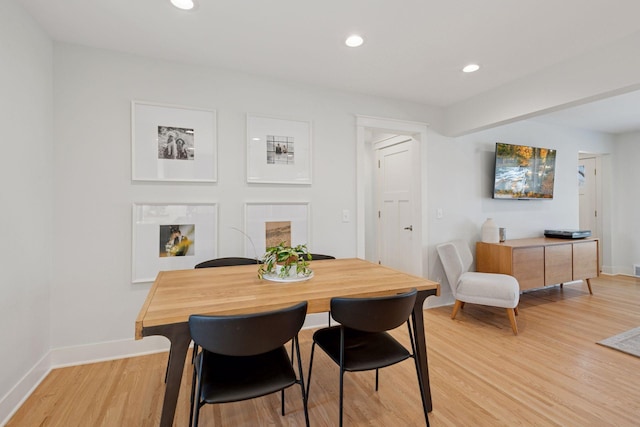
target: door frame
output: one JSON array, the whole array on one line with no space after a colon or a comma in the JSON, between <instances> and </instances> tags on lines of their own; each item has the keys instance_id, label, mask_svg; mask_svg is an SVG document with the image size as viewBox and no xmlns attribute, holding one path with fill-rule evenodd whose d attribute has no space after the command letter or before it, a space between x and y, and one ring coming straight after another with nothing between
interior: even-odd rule
<instances>
[{"instance_id":1,"label":"door frame","mask_svg":"<svg viewBox=\"0 0 640 427\"><path fill-rule=\"evenodd\" d=\"M356 241L357 257L374 262L377 255L377 230L375 192L375 182L376 176L374 167L375 159L375 148L372 140L368 135L375 131L412 137L412 150L414 154L412 167L415 181L415 191L414 216L417 220L414 229L421 240L422 253L420 258L421 264L417 270L422 272L422 277L427 277L428 273L425 269L428 264L428 254L425 249L428 245L427 229L423 225L422 212L427 212L427 185L422 185L426 181L427 173L426 162L422 158L423 154L422 145L426 147L428 126L426 123L383 118L360 115L356 115L356 204L357 208Z\"/></svg>"},{"instance_id":2,"label":"door frame","mask_svg":"<svg viewBox=\"0 0 640 427\"><path fill-rule=\"evenodd\" d=\"M599 246L599 271L601 272L603 268L604 242L602 238L604 233L603 208L602 179L603 172L602 163L602 155L588 152L579 151L578 156L578 165L582 159L595 159L595 172L594 180L596 203L595 209L597 213L596 220L596 229L592 235L592 236L600 239ZM580 211L580 205L577 210ZM578 197L579 202L580 204L579 195Z\"/></svg>"},{"instance_id":3,"label":"door frame","mask_svg":"<svg viewBox=\"0 0 640 427\"><path fill-rule=\"evenodd\" d=\"M399 147L402 151L408 150L410 155L409 160L411 171L414 166L414 157L413 152L414 142L413 137L405 135L393 135L392 137L385 136L380 139L375 138L371 141L373 145L375 160L374 169L376 174L374 191L375 199L375 208L379 215L376 222L376 253L378 262L382 263L383 256L383 249L393 236L386 236L383 225L386 221L384 210L383 197L384 177L386 173L382 174L382 165L385 151L389 149L395 150ZM400 227L411 225L411 246L403 262L408 266L400 270L406 273L417 275L422 275L422 245L419 225L414 225L420 218L420 210L415 208L417 198L414 177L410 177L409 187L409 199L411 203L410 220L406 223L396 224ZM400 228L396 228L395 233L399 239L404 232ZM384 263L382 264L401 269L394 258L394 265Z\"/></svg>"}]
</instances>

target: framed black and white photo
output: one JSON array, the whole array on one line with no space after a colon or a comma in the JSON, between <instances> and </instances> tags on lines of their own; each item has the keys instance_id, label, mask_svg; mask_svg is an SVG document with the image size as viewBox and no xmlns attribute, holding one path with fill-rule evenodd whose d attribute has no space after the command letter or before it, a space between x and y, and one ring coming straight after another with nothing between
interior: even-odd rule
<instances>
[{"instance_id":1,"label":"framed black and white photo","mask_svg":"<svg viewBox=\"0 0 640 427\"><path fill-rule=\"evenodd\" d=\"M262 258L267 248L284 242L288 246L295 246L301 244L309 245L309 226L310 205L307 201L300 203L245 203L245 232L247 239L245 246L245 256L251 258Z\"/></svg>"},{"instance_id":2,"label":"framed black and white photo","mask_svg":"<svg viewBox=\"0 0 640 427\"><path fill-rule=\"evenodd\" d=\"M311 122L307 120L294 120L261 115L247 114L247 183L299 184L311 184L312 177L311 164L311 151L312 129Z\"/></svg>"},{"instance_id":3,"label":"framed black and white photo","mask_svg":"<svg viewBox=\"0 0 640 427\"><path fill-rule=\"evenodd\" d=\"M217 182L217 136L216 111L176 106L164 105L132 101L132 179L146 181L178 181Z\"/></svg>"},{"instance_id":4,"label":"framed black and white photo","mask_svg":"<svg viewBox=\"0 0 640 427\"><path fill-rule=\"evenodd\" d=\"M132 279L133 283L154 281L159 271L166 270L192 269L198 263L217 257L217 204L133 204Z\"/></svg>"}]
</instances>

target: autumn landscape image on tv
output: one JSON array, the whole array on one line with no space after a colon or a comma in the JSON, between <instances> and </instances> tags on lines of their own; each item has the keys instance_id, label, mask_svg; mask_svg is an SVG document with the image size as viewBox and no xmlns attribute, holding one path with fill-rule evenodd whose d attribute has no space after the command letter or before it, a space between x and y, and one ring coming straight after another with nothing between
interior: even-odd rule
<instances>
[{"instance_id":1,"label":"autumn landscape image on tv","mask_svg":"<svg viewBox=\"0 0 640 427\"><path fill-rule=\"evenodd\" d=\"M494 198L517 199L553 199L556 150L550 149L501 143L496 143Z\"/></svg>"}]
</instances>

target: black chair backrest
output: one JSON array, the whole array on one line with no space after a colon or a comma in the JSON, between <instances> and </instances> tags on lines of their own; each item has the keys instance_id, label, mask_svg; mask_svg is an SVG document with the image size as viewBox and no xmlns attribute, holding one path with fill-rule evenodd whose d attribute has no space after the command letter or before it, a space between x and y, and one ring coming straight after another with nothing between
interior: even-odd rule
<instances>
[{"instance_id":1,"label":"black chair backrest","mask_svg":"<svg viewBox=\"0 0 640 427\"><path fill-rule=\"evenodd\" d=\"M401 325L408 320L414 306L417 294L417 290L415 288L405 293L394 295L378 297L358 298L332 298L331 303L331 314L333 318L343 326L354 329L367 332L380 332L393 329Z\"/></svg>"},{"instance_id":2,"label":"black chair backrest","mask_svg":"<svg viewBox=\"0 0 640 427\"><path fill-rule=\"evenodd\" d=\"M278 310L266 312L242 315L221 316L191 315L189 319L189 329L194 342L208 351L229 356L250 356L265 353L280 347L295 337L303 325L307 310L307 302L305 301L293 306Z\"/></svg>"},{"instance_id":3,"label":"black chair backrest","mask_svg":"<svg viewBox=\"0 0 640 427\"><path fill-rule=\"evenodd\" d=\"M243 265L259 264L261 262L255 259L240 257L227 257L223 258L219 258L205 261L198 264L193 268L207 268L228 266Z\"/></svg>"},{"instance_id":4,"label":"black chair backrest","mask_svg":"<svg viewBox=\"0 0 640 427\"><path fill-rule=\"evenodd\" d=\"M335 259L335 257L330 255L318 254L310 254L312 258L312 260L320 260Z\"/></svg>"}]
</instances>

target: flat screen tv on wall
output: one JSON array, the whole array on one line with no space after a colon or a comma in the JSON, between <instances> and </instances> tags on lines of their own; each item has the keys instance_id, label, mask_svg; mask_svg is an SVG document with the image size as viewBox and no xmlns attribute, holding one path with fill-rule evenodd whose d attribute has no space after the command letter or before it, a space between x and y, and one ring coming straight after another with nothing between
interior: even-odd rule
<instances>
[{"instance_id":1,"label":"flat screen tv on wall","mask_svg":"<svg viewBox=\"0 0 640 427\"><path fill-rule=\"evenodd\" d=\"M493 198L498 199L513 199L517 200L538 199L553 199L555 168L556 150L529 146L508 144L497 142L495 153L495 166Z\"/></svg>"}]
</instances>

